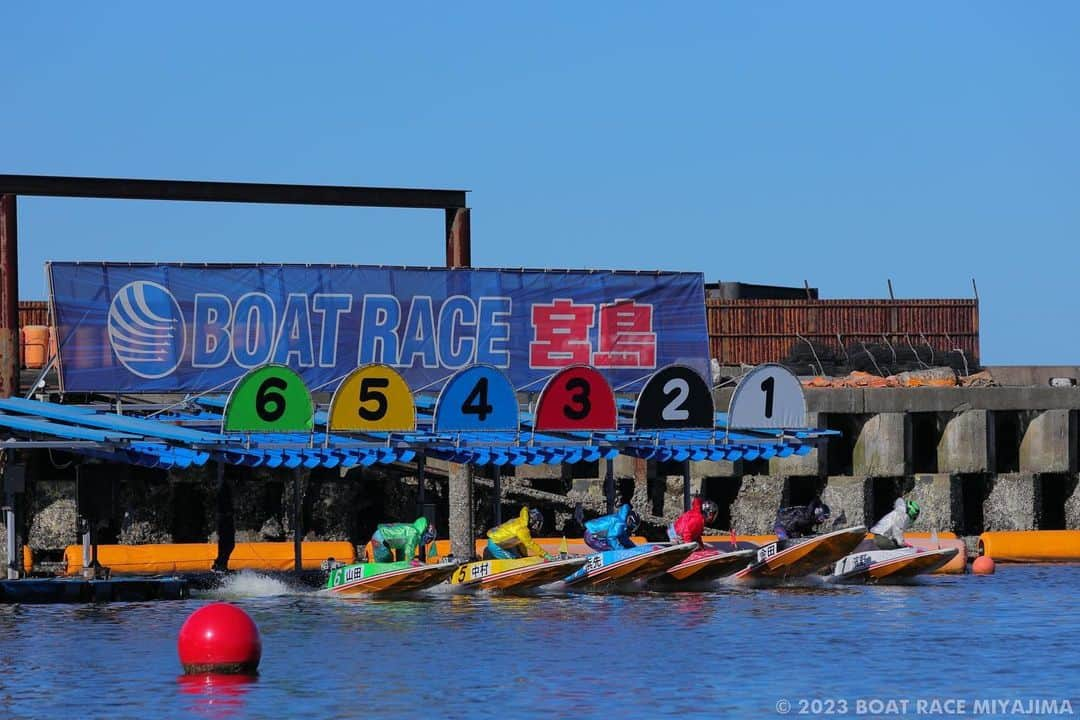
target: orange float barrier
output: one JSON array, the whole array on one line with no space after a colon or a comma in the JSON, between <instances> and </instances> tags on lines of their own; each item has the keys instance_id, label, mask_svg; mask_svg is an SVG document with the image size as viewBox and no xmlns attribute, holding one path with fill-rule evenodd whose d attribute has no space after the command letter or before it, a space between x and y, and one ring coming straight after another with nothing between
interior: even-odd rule
<instances>
[{"instance_id":1,"label":"orange float barrier","mask_svg":"<svg viewBox=\"0 0 1080 720\"><path fill-rule=\"evenodd\" d=\"M113 574L157 574L181 572L209 572L218 552L217 544L193 543L189 544L127 545L99 545L97 556L100 564L111 569ZM237 543L229 559L229 569L236 570L290 571L294 569L294 544L290 542L263 542L259 543ZM356 562L356 549L350 542L303 542L301 548L302 568L306 570L320 569L323 561L331 558L347 564ZM66 575L78 575L82 568L82 545L72 545L65 547Z\"/></svg>"},{"instance_id":2,"label":"orange float barrier","mask_svg":"<svg viewBox=\"0 0 1080 720\"><path fill-rule=\"evenodd\" d=\"M1080 530L1047 530L1045 531L1008 531L986 532L980 535L978 545L979 555L988 556L999 562L1080 562Z\"/></svg>"},{"instance_id":3,"label":"orange float barrier","mask_svg":"<svg viewBox=\"0 0 1080 720\"><path fill-rule=\"evenodd\" d=\"M950 561L930 574L964 574L966 570L967 557L965 543L950 532L943 532L938 534L938 540L935 544L930 538L930 533L905 533L905 539L910 545L923 549L955 548L959 551Z\"/></svg>"},{"instance_id":4,"label":"orange float barrier","mask_svg":"<svg viewBox=\"0 0 1080 720\"><path fill-rule=\"evenodd\" d=\"M47 360L49 341L49 330L48 326L29 325L21 329L24 364L27 369L38 369L44 366Z\"/></svg>"},{"instance_id":5,"label":"orange float barrier","mask_svg":"<svg viewBox=\"0 0 1080 720\"><path fill-rule=\"evenodd\" d=\"M767 544L777 541L777 535L740 535L736 534L736 543L751 543L758 546ZM702 540L706 543L711 543L713 542L730 544L731 540L730 534L724 534L722 535L703 535Z\"/></svg>"}]
</instances>

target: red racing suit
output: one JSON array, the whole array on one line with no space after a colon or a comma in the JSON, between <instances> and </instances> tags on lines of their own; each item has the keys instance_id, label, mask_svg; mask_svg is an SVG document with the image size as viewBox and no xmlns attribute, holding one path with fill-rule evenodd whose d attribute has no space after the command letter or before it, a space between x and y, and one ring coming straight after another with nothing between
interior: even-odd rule
<instances>
[{"instance_id":1,"label":"red racing suit","mask_svg":"<svg viewBox=\"0 0 1080 720\"><path fill-rule=\"evenodd\" d=\"M702 537L705 525L705 520L702 511L702 501L701 497L694 497L691 508L678 517L673 525L675 539L681 542L695 542L702 545Z\"/></svg>"}]
</instances>

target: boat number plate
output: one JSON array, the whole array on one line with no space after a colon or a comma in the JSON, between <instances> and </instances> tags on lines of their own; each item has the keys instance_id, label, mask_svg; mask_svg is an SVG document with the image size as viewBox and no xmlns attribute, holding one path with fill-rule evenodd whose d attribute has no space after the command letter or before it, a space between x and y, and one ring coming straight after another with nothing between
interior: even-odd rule
<instances>
[{"instance_id":1,"label":"boat number plate","mask_svg":"<svg viewBox=\"0 0 1080 720\"><path fill-rule=\"evenodd\" d=\"M586 572L591 572L599 569L604 566L603 555L597 554L595 555L589 556L585 564L585 568Z\"/></svg>"},{"instance_id":2,"label":"boat number plate","mask_svg":"<svg viewBox=\"0 0 1080 720\"><path fill-rule=\"evenodd\" d=\"M774 542L759 548L757 555L757 561L762 562L777 554L778 548L778 544Z\"/></svg>"},{"instance_id":3,"label":"boat number plate","mask_svg":"<svg viewBox=\"0 0 1080 720\"><path fill-rule=\"evenodd\" d=\"M470 578L473 580L484 578L490 574L490 564L486 562L474 564L470 571Z\"/></svg>"}]
</instances>

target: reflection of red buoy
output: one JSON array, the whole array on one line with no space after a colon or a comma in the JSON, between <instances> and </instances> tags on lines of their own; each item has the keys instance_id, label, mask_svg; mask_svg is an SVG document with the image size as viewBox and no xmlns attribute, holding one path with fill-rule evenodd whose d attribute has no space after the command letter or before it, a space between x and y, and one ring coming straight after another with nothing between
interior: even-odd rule
<instances>
[{"instance_id":1,"label":"reflection of red buoy","mask_svg":"<svg viewBox=\"0 0 1080 720\"><path fill-rule=\"evenodd\" d=\"M995 564L992 558L984 555L976 558L972 564L972 570L973 574L984 575L993 574L995 570Z\"/></svg>"},{"instance_id":2,"label":"reflection of red buoy","mask_svg":"<svg viewBox=\"0 0 1080 720\"><path fill-rule=\"evenodd\" d=\"M257 627L248 614L236 606L226 603L214 603L203 607L191 614L180 629L177 643L180 660L185 673L255 674L261 657L261 641Z\"/></svg>"},{"instance_id":3,"label":"reflection of red buoy","mask_svg":"<svg viewBox=\"0 0 1080 720\"><path fill-rule=\"evenodd\" d=\"M215 674L188 674L182 675L177 678L181 691L187 694L206 697L209 701L217 703L241 705L244 697L250 685L258 681L258 677L254 675L237 675Z\"/></svg>"}]
</instances>

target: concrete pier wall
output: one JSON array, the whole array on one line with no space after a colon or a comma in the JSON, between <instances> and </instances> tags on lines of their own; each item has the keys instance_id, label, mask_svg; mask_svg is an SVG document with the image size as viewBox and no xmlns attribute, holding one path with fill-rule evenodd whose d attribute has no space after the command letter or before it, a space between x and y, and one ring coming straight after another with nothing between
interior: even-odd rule
<instances>
[{"instance_id":1,"label":"concrete pier wall","mask_svg":"<svg viewBox=\"0 0 1080 720\"><path fill-rule=\"evenodd\" d=\"M888 412L873 415L864 423L853 448L852 461L853 474L872 477L906 475L912 470L912 436L910 415L903 413Z\"/></svg>"},{"instance_id":2,"label":"concrete pier wall","mask_svg":"<svg viewBox=\"0 0 1080 720\"><path fill-rule=\"evenodd\" d=\"M946 416L943 430L937 449L937 466L939 471L953 473L989 473L995 471L995 442L993 418L988 410L969 410Z\"/></svg>"},{"instance_id":3,"label":"concrete pier wall","mask_svg":"<svg viewBox=\"0 0 1080 720\"><path fill-rule=\"evenodd\" d=\"M995 388L807 389L808 425L839 429L843 434L806 455L761 462L690 462L691 490L717 502L721 509L715 530L754 534L771 533L777 508L819 496L850 524L873 525L900 496L918 501L923 509L914 529L948 531L971 537L987 530L1080 529L1080 387ZM419 492L414 465L388 467L313 472L303 480L301 527L306 539L348 539L362 546L378 522L414 520ZM164 472L134 467L122 473L116 516L103 534L109 542L203 542L214 537L214 481L207 469ZM525 505L539 506L545 512L545 531L581 537L572 509L580 502L589 518L605 511L604 479L608 461L572 465L502 467L502 518L509 519ZM450 536L455 556L471 557L473 544L493 523L493 469L455 466L428 459L425 503L443 537ZM72 469L39 453L28 459L27 492L20 503L19 532L35 552L51 553L77 540ZM683 509L682 465L619 456L611 462L616 501L632 501L645 520L644 535L661 540L664 529ZM227 468L235 485L236 540L286 539L292 532L292 479L281 472L263 469ZM716 393L717 408L726 408L731 390Z\"/></svg>"}]
</instances>

